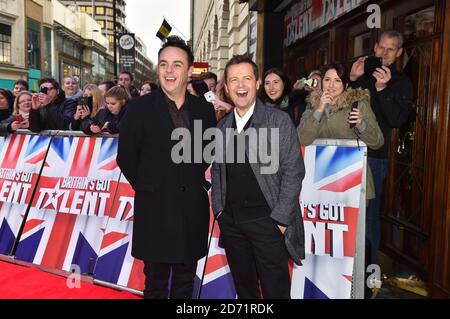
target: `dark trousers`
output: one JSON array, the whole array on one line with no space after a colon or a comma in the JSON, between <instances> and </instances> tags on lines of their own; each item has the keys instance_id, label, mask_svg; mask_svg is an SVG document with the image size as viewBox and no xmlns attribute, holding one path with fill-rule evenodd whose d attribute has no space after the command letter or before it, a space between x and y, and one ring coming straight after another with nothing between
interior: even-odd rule
<instances>
[{"instance_id":1,"label":"dark trousers","mask_svg":"<svg viewBox=\"0 0 450 319\"><path fill-rule=\"evenodd\" d=\"M381 202L385 179L388 172L388 159L368 157L368 162L374 179L375 193L375 198L370 200L366 209L366 237L370 245L370 255L368 260L369 264L378 264L379 260L378 256L379 252L381 232L380 225L380 212Z\"/></svg>"},{"instance_id":2,"label":"dark trousers","mask_svg":"<svg viewBox=\"0 0 450 319\"><path fill-rule=\"evenodd\" d=\"M146 277L145 281L144 298L147 299L192 299L193 295L193 284L197 266L197 262L169 264L167 263L157 263L144 261L144 273ZM169 282L170 274L172 274L171 278L170 287L169 286Z\"/></svg>"},{"instance_id":3,"label":"dark trousers","mask_svg":"<svg viewBox=\"0 0 450 319\"><path fill-rule=\"evenodd\" d=\"M218 219L221 232L222 245L225 249L229 265L233 278L238 297L241 299L259 299L262 297L268 299L290 299L290 278L288 266L289 256L285 244L283 235L274 221L270 217L242 224L235 224L230 216L225 213Z\"/></svg>"}]
</instances>

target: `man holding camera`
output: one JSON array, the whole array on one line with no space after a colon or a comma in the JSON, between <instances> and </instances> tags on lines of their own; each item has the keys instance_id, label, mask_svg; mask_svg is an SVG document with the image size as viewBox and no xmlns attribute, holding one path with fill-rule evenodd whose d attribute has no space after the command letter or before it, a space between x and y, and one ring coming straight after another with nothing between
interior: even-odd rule
<instances>
[{"instance_id":1,"label":"man holding camera","mask_svg":"<svg viewBox=\"0 0 450 319\"><path fill-rule=\"evenodd\" d=\"M377 265L380 236L380 224L379 215L382 189L388 170L388 155L391 129L401 127L407 120L413 105L413 89L412 84L408 77L396 70L395 61L403 54L403 37L401 33L395 30L388 30L381 33L374 48L375 57L361 57L353 64L350 74L350 83L353 88L361 87L371 91L371 105L383 134L385 143L379 150L369 150L368 161L374 177L376 198L369 201L366 212L366 237L370 245L370 255L366 260ZM378 68L376 62L376 57L380 59Z\"/></svg>"},{"instance_id":2,"label":"man holding camera","mask_svg":"<svg viewBox=\"0 0 450 319\"><path fill-rule=\"evenodd\" d=\"M34 132L39 132L43 130L67 130L75 112L77 101L65 99L64 95L58 83L52 78L43 78L38 81L40 92L32 95L32 109L30 110L29 123L29 129Z\"/></svg>"}]
</instances>

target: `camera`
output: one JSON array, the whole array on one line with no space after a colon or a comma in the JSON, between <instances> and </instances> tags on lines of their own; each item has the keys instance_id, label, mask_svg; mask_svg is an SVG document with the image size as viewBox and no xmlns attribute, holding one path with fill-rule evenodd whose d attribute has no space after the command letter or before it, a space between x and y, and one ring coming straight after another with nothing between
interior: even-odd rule
<instances>
[{"instance_id":1,"label":"camera","mask_svg":"<svg viewBox=\"0 0 450 319\"><path fill-rule=\"evenodd\" d=\"M47 87L44 87L40 88L40 93L48 94L48 88Z\"/></svg>"},{"instance_id":2,"label":"camera","mask_svg":"<svg viewBox=\"0 0 450 319\"><path fill-rule=\"evenodd\" d=\"M377 68L381 68L382 66L382 58L379 58L375 56L369 56L364 62L364 73L370 75L377 70L375 69Z\"/></svg>"},{"instance_id":3,"label":"camera","mask_svg":"<svg viewBox=\"0 0 450 319\"><path fill-rule=\"evenodd\" d=\"M88 97L83 97L79 98L78 103L78 105L87 106L92 113L93 103L93 97L91 96Z\"/></svg>"}]
</instances>

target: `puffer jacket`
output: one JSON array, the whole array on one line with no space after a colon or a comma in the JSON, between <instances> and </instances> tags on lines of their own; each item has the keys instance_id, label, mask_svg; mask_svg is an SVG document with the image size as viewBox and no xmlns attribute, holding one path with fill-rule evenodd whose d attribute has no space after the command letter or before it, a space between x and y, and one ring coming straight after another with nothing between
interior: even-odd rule
<instances>
[{"instance_id":1,"label":"puffer jacket","mask_svg":"<svg viewBox=\"0 0 450 319\"><path fill-rule=\"evenodd\" d=\"M370 94L368 90L356 89L349 88L342 93L336 100L336 104L332 106L327 110L314 116L315 110L319 106L320 102L321 93L316 91L311 94L307 108L303 114L299 126L297 130L301 144L306 145L312 144L316 138L349 139L359 139L365 143L370 149L379 149L384 143L384 138L370 105ZM363 118L363 123L361 131L355 127L351 129L348 122L348 118L352 103L358 101L358 106ZM372 174L367 164L367 199L371 199L375 197L374 187ZM319 121L316 116L320 117Z\"/></svg>"}]
</instances>

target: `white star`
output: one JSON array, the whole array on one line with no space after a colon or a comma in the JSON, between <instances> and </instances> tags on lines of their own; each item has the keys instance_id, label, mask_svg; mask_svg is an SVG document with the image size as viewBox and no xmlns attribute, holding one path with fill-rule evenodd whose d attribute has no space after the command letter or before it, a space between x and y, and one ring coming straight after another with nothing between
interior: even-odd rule
<instances>
[{"instance_id":1,"label":"white star","mask_svg":"<svg viewBox=\"0 0 450 319\"><path fill-rule=\"evenodd\" d=\"M58 200L60 196L64 194L64 191L61 191L60 188L60 181L59 179L54 189L53 188L53 192L48 192L49 195L46 201L42 207L43 208L49 209L50 207L47 206L52 205L54 210L57 210Z\"/></svg>"}]
</instances>

